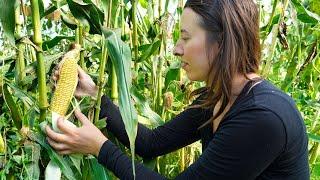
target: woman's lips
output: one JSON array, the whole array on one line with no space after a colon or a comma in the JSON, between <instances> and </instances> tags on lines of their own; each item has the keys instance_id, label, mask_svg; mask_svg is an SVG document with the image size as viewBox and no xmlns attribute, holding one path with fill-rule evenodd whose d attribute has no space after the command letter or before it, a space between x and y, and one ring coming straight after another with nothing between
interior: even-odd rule
<instances>
[{"instance_id":1,"label":"woman's lips","mask_svg":"<svg viewBox=\"0 0 320 180\"><path fill-rule=\"evenodd\" d=\"M184 69L190 64L187 63L182 61L181 63L181 67Z\"/></svg>"}]
</instances>

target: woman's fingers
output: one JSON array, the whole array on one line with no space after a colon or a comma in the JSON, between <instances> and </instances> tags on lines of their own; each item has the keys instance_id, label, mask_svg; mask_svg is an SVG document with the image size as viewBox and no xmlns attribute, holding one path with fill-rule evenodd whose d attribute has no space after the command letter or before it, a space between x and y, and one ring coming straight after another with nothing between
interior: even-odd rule
<instances>
[{"instance_id":1,"label":"woman's fingers","mask_svg":"<svg viewBox=\"0 0 320 180\"><path fill-rule=\"evenodd\" d=\"M85 71L78 65L78 69L77 67L79 79L81 79L85 77L87 75Z\"/></svg>"},{"instance_id":2,"label":"woman's fingers","mask_svg":"<svg viewBox=\"0 0 320 180\"><path fill-rule=\"evenodd\" d=\"M76 126L73 126L73 128L70 124L72 123L66 122L69 120L64 120L63 117L59 117L57 121L57 127L59 128L62 133L67 134L72 134L75 130Z\"/></svg>"},{"instance_id":3,"label":"woman's fingers","mask_svg":"<svg viewBox=\"0 0 320 180\"><path fill-rule=\"evenodd\" d=\"M52 80L53 79L55 81L57 81L59 77L59 71L57 70L55 70L53 74Z\"/></svg>"},{"instance_id":4,"label":"woman's fingers","mask_svg":"<svg viewBox=\"0 0 320 180\"><path fill-rule=\"evenodd\" d=\"M62 134L54 132L49 126L46 126L46 133L48 137L57 142L66 142L66 136Z\"/></svg>"},{"instance_id":5,"label":"woman's fingers","mask_svg":"<svg viewBox=\"0 0 320 180\"><path fill-rule=\"evenodd\" d=\"M61 155L66 155L74 153L70 150L60 150L62 151L57 151L57 153Z\"/></svg>"},{"instance_id":6,"label":"woman's fingers","mask_svg":"<svg viewBox=\"0 0 320 180\"><path fill-rule=\"evenodd\" d=\"M82 124L82 125L86 125L90 123L90 122L84 114L78 109L77 108L74 112L74 113L77 118Z\"/></svg>"},{"instance_id":7,"label":"woman's fingers","mask_svg":"<svg viewBox=\"0 0 320 180\"><path fill-rule=\"evenodd\" d=\"M59 70L55 70L54 73L55 76L59 76Z\"/></svg>"},{"instance_id":8,"label":"woman's fingers","mask_svg":"<svg viewBox=\"0 0 320 180\"><path fill-rule=\"evenodd\" d=\"M48 143L56 150L59 151L64 151L69 150L69 148L66 144L60 143L57 142L48 137L47 138Z\"/></svg>"}]
</instances>

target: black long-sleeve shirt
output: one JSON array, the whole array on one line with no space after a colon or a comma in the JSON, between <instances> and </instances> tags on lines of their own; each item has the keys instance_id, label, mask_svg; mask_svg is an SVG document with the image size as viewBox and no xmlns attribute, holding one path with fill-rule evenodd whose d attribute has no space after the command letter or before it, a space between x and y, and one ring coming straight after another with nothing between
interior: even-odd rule
<instances>
[{"instance_id":1,"label":"black long-sleeve shirt","mask_svg":"<svg viewBox=\"0 0 320 180\"><path fill-rule=\"evenodd\" d=\"M187 109L166 124L151 130L140 124L138 126L138 131L135 145L137 154L147 159L168 153L201 139L203 149L203 153L196 162L189 166L186 170L176 177L176 179L198 179L227 180L231 179L242 180L261 179L284 180L309 180L308 151L308 140L304 123L292 99L264 79L262 82L251 88L251 83L247 83L229 111L225 116L213 134L212 123L200 129L197 129L212 116L212 109L194 108ZM131 159L108 139L103 145L98 156L98 161L112 171L121 179L133 179ZM103 96L100 117L107 117L107 129L113 133L125 146L130 144L118 108L107 98ZM164 177L139 163L136 163L136 179L165 179Z\"/></svg>"}]
</instances>

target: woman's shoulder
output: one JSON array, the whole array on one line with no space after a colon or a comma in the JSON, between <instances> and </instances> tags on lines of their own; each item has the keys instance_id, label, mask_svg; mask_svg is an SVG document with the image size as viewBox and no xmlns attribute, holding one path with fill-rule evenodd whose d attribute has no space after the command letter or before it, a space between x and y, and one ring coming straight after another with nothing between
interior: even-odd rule
<instances>
[{"instance_id":1,"label":"woman's shoulder","mask_svg":"<svg viewBox=\"0 0 320 180\"><path fill-rule=\"evenodd\" d=\"M252 88L251 93L250 91L248 95L252 101L252 106L258 106L272 111L276 114L281 117L285 115L294 114L298 116L300 115L300 114L296 105L294 101L289 95L282 91L277 87L270 82L266 80L262 80L259 84Z\"/></svg>"},{"instance_id":2,"label":"woman's shoulder","mask_svg":"<svg viewBox=\"0 0 320 180\"><path fill-rule=\"evenodd\" d=\"M264 119L271 122L281 122L287 134L292 137L300 134L300 135L305 133L305 126L301 115L293 99L270 82L266 80L262 80L262 82L251 88L250 92L245 95L240 102L236 105L238 110L236 110L233 114L234 117L242 113L249 113L255 111L255 112L269 112L273 114L272 119L263 117L261 117L266 115L262 114L256 113L254 120L259 119Z\"/></svg>"}]
</instances>

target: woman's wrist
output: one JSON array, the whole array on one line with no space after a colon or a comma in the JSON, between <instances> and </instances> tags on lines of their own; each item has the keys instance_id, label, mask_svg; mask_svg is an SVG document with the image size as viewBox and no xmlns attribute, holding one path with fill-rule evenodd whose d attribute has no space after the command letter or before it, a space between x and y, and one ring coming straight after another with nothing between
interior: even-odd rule
<instances>
[{"instance_id":1,"label":"woman's wrist","mask_svg":"<svg viewBox=\"0 0 320 180\"><path fill-rule=\"evenodd\" d=\"M101 149L103 145L108 139L109 138L107 138L105 136L101 137L100 139L98 139L96 147L93 154L97 157L98 157Z\"/></svg>"}]
</instances>

